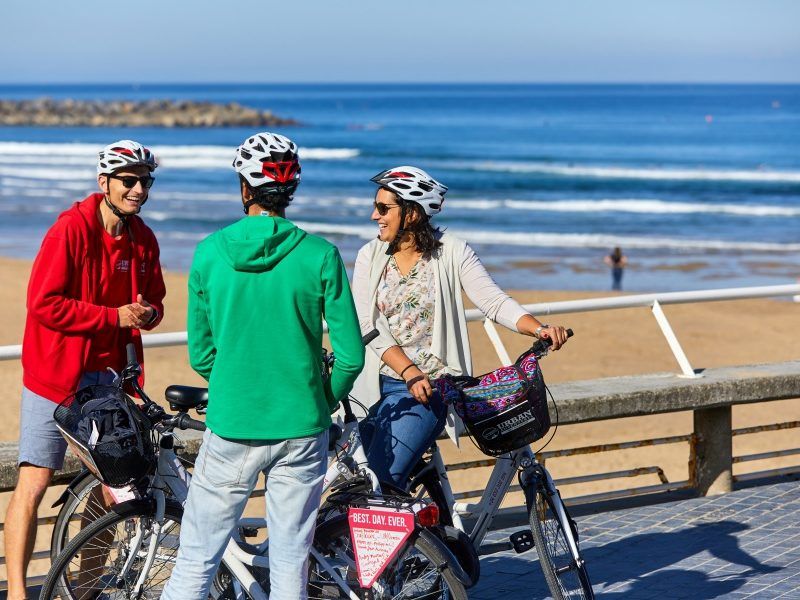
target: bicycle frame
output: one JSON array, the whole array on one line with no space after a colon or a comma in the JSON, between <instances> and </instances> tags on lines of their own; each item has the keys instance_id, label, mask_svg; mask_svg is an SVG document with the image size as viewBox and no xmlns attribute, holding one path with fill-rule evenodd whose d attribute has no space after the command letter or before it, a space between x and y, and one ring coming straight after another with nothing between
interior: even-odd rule
<instances>
[{"instance_id":1,"label":"bicycle frame","mask_svg":"<svg viewBox=\"0 0 800 600\"><path fill-rule=\"evenodd\" d=\"M144 565L134 587L134 595L140 594L150 569L155 559L156 550L165 520L167 491L182 506L186 503L191 476L178 459L174 450L174 433L170 430L161 433L156 469L149 486L149 496L154 500L156 508L152 533L149 538ZM252 600L268 600L268 596L247 567L252 566L268 569L268 539L256 547L256 553L251 552L239 545L238 527L266 528L266 518L241 519L223 554L222 560L234 578L234 583L244 587ZM349 401L344 399L345 415L343 434L342 455L331 462L323 481L323 492L328 490L339 477L353 477L359 474L366 475L372 486L373 491L380 494L381 490L378 478L368 466L360 435L357 421L350 408ZM131 381L133 388L147 403L154 404L140 387L135 377L140 372L132 344L126 346L129 364L118 377ZM359 600L359 596L353 591L324 557L312 547L310 552L324 570L352 600ZM143 530L139 529L129 543L128 558L119 575L124 577L142 551L145 536ZM324 364L329 368L334 358L323 350ZM350 567L355 568L355 563L345 556ZM382 592L380 584L376 583L375 588ZM364 343L369 342L368 335Z\"/></svg>"},{"instance_id":2,"label":"bicycle frame","mask_svg":"<svg viewBox=\"0 0 800 600\"><path fill-rule=\"evenodd\" d=\"M157 467L149 489L156 506L153 530L146 549L142 547L145 540L144 532L139 530L130 542L129 558L122 570L123 575L133 564L135 557L146 551L145 564L133 590L139 594L155 558L155 551L164 524L167 492L182 505L186 502L191 476L178 459L174 451L174 434L165 432L159 441L159 451ZM240 546L238 534L234 534L227 546L222 559L235 581L244 588L253 600L269 600L267 595L247 567L268 568L268 539L258 545L255 553ZM381 492L376 475L368 468L358 428L358 422L354 420L345 425L343 437L345 441L340 450L345 458L352 459L358 469L364 472L372 482L374 491ZM313 546L310 553L350 599L359 600L359 596L353 591L324 557ZM344 460L336 458L328 468L323 485L326 492L340 476L354 477ZM266 528L266 518L243 518L238 523L239 527ZM380 584L376 583L376 589L380 590Z\"/></svg>"}]
</instances>

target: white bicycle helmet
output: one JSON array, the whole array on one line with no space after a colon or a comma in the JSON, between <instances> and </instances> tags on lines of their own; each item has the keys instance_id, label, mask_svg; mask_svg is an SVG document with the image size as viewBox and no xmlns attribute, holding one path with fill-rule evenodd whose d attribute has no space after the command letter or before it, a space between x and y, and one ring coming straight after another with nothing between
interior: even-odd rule
<instances>
[{"instance_id":1,"label":"white bicycle helmet","mask_svg":"<svg viewBox=\"0 0 800 600\"><path fill-rule=\"evenodd\" d=\"M414 202L422 206L426 215L430 217L440 212L444 201L444 196L448 188L434 179L423 170L412 166L399 166L394 168L383 171L370 179L375 183L395 193L401 200Z\"/></svg>"},{"instance_id":2,"label":"white bicycle helmet","mask_svg":"<svg viewBox=\"0 0 800 600\"><path fill-rule=\"evenodd\" d=\"M268 132L263 132L251 136L237 148L236 155L233 162L233 167L247 182L252 188L259 188L263 186L274 188L274 192L291 196L295 191L300 180L300 166L297 145L285 136Z\"/></svg>"},{"instance_id":3,"label":"white bicycle helmet","mask_svg":"<svg viewBox=\"0 0 800 600\"><path fill-rule=\"evenodd\" d=\"M97 170L98 175L103 174L110 174L122 168L137 166L146 166L152 173L158 166L152 151L135 141L129 140L120 140L105 147L99 152Z\"/></svg>"}]
</instances>

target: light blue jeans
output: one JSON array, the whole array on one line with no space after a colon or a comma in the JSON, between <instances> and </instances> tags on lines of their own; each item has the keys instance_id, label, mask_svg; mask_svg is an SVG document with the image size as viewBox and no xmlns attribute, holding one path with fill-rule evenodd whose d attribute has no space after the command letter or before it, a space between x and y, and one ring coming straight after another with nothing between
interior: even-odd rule
<instances>
[{"instance_id":1,"label":"light blue jeans","mask_svg":"<svg viewBox=\"0 0 800 600\"><path fill-rule=\"evenodd\" d=\"M196 463L183 516L177 562L170 579L161 596L162 600L207 600L210 586L228 542L262 471L266 474L267 521L270 546L269 553L271 600L301 600L306 598L308 556L321 497L322 481L327 464L327 430L317 436L284 440L235 440L222 438L207 429Z\"/></svg>"}]
</instances>

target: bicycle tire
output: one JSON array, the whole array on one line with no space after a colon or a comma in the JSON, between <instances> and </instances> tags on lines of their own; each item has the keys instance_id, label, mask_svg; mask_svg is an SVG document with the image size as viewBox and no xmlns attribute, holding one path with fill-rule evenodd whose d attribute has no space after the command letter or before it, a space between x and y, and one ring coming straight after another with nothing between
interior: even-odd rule
<instances>
[{"instance_id":1,"label":"bicycle tire","mask_svg":"<svg viewBox=\"0 0 800 600\"><path fill-rule=\"evenodd\" d=\"M117 592L123 594L136 580L138 573L135 569L137 558L133 558L130 565L132 569L125 578L119 577L120 573L107 566L109 562L121 568L130 554L124 553L131 548L114 538L110 541L100 539L102 535L114 534L121 524L128 541L140 525L146 533L155 514L155 505L149 500L133 500L115 506L107 513L85 528L71 540L53 563L42 588L40 599L46 600L58 598L71 600L95 596L94 591L100 593L111 588L113 592L110 597L114 597ZM183 511L179 505L168 503L166 508L164 526L159 537L158 556L151 567L141 599L159 598L164 584L168 579L178 548L177 538ZM100 557L104 566L90 569L96 572L80 581L80 575L70 569L77 558L79 574L82 561ZM146 547L147 540L145 532L142 547Z\"/></svg>"},{"instance_id":2,"label":"bicycle tire","mask_svg":"<svg viewBox=\"0 0 800 600\"><path fill-rule=\"evenodd\" d=\"M571 523L561 523L555 508L555 502L561 503L560 494L552 495L541 485L537 485L529 502L529 518L535 546L539 559L539 563L548 586L555 600L571 600L576 599L593 600L594 596L585 563L579 554L579 560L575 561L569 548L567 537L568 534L578 546L577 536L573 534Z\"/></svg>"},{"instance_id":3,"label":"bicycle tire","mask_svg":"<svg viewBox=\"0 0 800 600\"><path fill-rule=\"evenodd\" d=\"M84 470L71 481L65 493L65 499L58 513L51 536L50 555L52 564L66 546L81 530L84 524L84 520L75 518L76 514L86 515L88 510L89 523L95 521L108 512L105 508L99 507L101 511L87 503L91 490L102 483L89 471ZM178 458L186 469L193 469L193 463L180 456Z\"/></svg>"},{"instance_id":4,"label":"bicycle tire","mask_svg":"<svg viewBox=\"0 0 800 600\"><path fill-rule=\"evenodd\" d=\"M466 600L468 596L464 586L447 566L447 562L452 559L437 546L438 540L434 535L424 530L417 530L406 543L406 548L398 554L393 565L389 565L378 579L384 588L382 592L373 586L370 597L376 600L388 600L392 598L413 598L417 600ZM314 547L332 564L339 574L357 594L362 590L358 583L354 567L349 525L346 515L330 519L315 530ZM317 562L312 555L309 560L308 600L347 598L339 587Z\"/></svg>"},{"instance_id":5,"label":"bicycle tire","mask_svg":"<svg viewBox=\"0 0 800 600\"><path fill-rule=\"evenodd\" d=\"M96 511L88 502L90 492L102 483L87 469L77 476L69 485L65 493L65 499L59 511L52 531L50 549L51 563L55 561L64 548L81 530L80 520L73 518L78 514L84 515L88 512L92 522L108 511Z\"/></svg>"}]
</instances>

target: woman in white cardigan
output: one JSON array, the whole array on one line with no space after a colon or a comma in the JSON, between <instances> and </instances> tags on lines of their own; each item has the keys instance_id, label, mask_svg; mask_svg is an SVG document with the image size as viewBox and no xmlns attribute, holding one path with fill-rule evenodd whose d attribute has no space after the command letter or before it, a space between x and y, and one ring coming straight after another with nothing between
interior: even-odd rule
<instances>
[{"instance_id":1,"label":"woman in white cardigan","mask_svg":"<svg viewBox=\"0 0 800 600\"><path fill-rule=\"evenodd\" d=\"M378 237L361 248L354 268L353 291L362 332L378 329L379 335L369 344L364 369L354 391L358 399L371 407L368 416L362 423L361 432L370 466L382 480L405 488L411 470L445 425L456 443L460 427L454 412L448 410L431 386L431 380L446 374L458 375L473 374L462 290L488 318L514 331L533 336L552 339L555 351L568 340L564 327L544 324L528 313L495 284L472 249L462 240L433 228L429 219L441 210L447 188L417 167L402 166L382 172L371 179L379 186L371 218L379 227Z\"/></svg>"}]
</instances>

